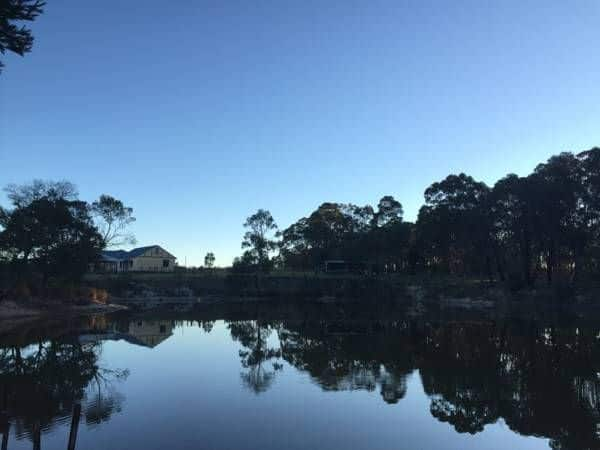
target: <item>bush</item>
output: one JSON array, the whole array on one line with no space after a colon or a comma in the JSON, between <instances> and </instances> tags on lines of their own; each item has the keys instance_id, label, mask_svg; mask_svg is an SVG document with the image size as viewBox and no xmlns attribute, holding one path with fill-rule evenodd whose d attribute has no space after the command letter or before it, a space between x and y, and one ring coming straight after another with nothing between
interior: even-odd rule
<instances>
[{"instance_id":1,"label":"bush","mask_svg":"<svg viewBox=\"0 0 600 450\"><path fill-rule=\"evenodd\" d=\"M29 287L26 282L21 282L16 285L14 289L13 294L16 300L24 300L26 301L31 300L32 295Z\"/></svg>"},{"instance_id":2,"label":"bush","mask_svg":"<svg viewBox=\"0 0 600 450\"><path fill-rule=\"evenodd\" d=\"M507 286L510 292L514 293L524 289L528 286L524 279L521 273L512 271L507 274L506 281Z\"/></svg>"}]
</instances>

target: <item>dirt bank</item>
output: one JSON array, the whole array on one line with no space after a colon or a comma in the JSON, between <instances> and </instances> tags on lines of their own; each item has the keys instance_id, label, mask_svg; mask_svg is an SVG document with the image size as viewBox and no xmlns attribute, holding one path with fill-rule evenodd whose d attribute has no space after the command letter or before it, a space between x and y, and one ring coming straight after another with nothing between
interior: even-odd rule
<instances>
[{"instance_id":1,"label":"dirt bank","mask_svg":"<svg viewBox=\"0 0 600 450\"><path fill-rule=\"evenodd\" d=\"M74 305L55 302L49 303L25 302L23 303L10 300L5 300L0 303L0 321L15 321L18 319L39 319L47 316L72 315L83 315L109 313L127 309L127 307L117 304L92 303L80 305Z\"/></svg>"}]
</instances>

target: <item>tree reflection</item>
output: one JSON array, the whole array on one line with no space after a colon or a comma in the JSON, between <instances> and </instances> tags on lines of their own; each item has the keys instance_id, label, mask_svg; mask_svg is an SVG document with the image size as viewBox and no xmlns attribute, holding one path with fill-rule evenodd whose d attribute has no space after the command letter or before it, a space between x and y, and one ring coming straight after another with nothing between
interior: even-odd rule
<instances>
[{"instance_id":1,"label":"tree reflection","mask_svg":"<svg viewBox=\"0 0 600 450\"><path fill-rule=\"evenodd\" d=\"M432 416L454 428L459 433L479 433L489 424L502 420L516 433L548 438L552 447L558 449L600 448L600 334L597 328L548 326L532 321L504 320L437 322L414 318L391 320L298 320L278 321L252 320L227 322L227 326L232 339L240 343L241 378L245 387L258 395L270 388L285 363L308 374L322 389L330 391L361 390L372 392L388 404L396 404L406 396L409 376L419 377L429 400L429 410ZM113 388L113 381L127 376L127 371L110 371L99 366L101 344L88 342L82 334L78 339L57 338L26 346L14 346L0 351L0 411L6 411L5 417L0 417L0 431L5 439L9 431L30 439L39 448L41 433L68 419L79 407L86 424L92 426L103 423L121 410L123 399ZM103 336L107 339L121 339L131 328L129 321L122 325L96 324L90 336ZM197 325L209 333L215 322L198 320ZM137 321L141 329L148 329L144 321ZM163 333L171 336L171 328L167 327Z\"/></svg>"},{"instance_id":2,"label":"tree reflection","mask_svg":"<svg viewBox=\"0 0 600 450\"><path fill-rule=\"evenodd\" d=\"M95 424L108 420L113 413L120 410L123 398L110 388L113 380L127 377L128 371L103 369L97 364L102 345L95 343L81 343L77 340L60 340L56 339L21 348L17 347L0 349L0 396L1 408L5 415L6 428L5 439L7 441L8 423L14 423L17 438L27 437L31 439L35 449L41 446L41 433L51 429L58 423L71 416L73 411L77 411L77 419L82 408L87 424ZM74 420L72 426L71 434L75 433L79 422Z\"/></svg>"},{"instance_id":3,"label":"tree reflection","mask_svg":"<svg viewBox=\"0 0 600 450\"><path fill-rule=\"evenodd\" d=\"M496 358L497 352L494 346L493 331L489 326L455 324L438 328L429 327L425 333L427 345L423 345L420 369L422 383L425 391L431 398L430 413L439 420L453 425L456 431L474 433L482 431L485 425L496 421L498 417L499 390L502 386L494 384L499 367Z\"/></svg>"},{"instance_id":4,"label":"tree reflection","mask_svg":"<svg viewBox=\"0 0 600 450\"><path fill-rule=\"evenodd\" d=\"M425 392L430 398L430 412L436 418L451 425L459 433L477 433L502 418L512 430L522 434L549 438L553 448L600 448L600 361L600 341L598 329L544 327L532 322L461 322L437 324L408 320L404 321L372 322L284 322L278 326L282 359L299 369L307 372L325 390L379 390L384 401L395 404L405 396L407 376L415 370L419 371Z\"/></svg>"},{"instance_id":5,"label":"tree reflection","mask_svg":"<svg viewBox=\"0 0 600 450\"><path fill-rule=\"evenodd\" d=\"M214 321L200 320L202 321L198 321L198 326L207 334L211 332L214 326L215 321Z\"/></svg>"},{"instance_id":6,"label":"tree reflection","mask_svg":"<svg viewBox=\"0 0 600 450\"><path fill-rule=\"evenodd\" d=\"M378 323L323 323L288 323L283 326L280 334L283 357L286 361L299 369L307 371L325 390L354 390L361 389L373 391L379 386L382 398L389 403L397 403L406 394L406 377L413 369L412 354L399 342L393 346L389 345L402 324L392 322L383 334Z\"/></svg>"},{"instance_id":7,"label":"tree reflection","mask_svg":"<svg viewBox=\"0 0 600 450\"><path fill-rule=\"evenodd\" d=\"M278 348L269 347L268 340L273 330L270 324L259 321L241 321L228 323L232 339L239 341L245 349L239 351L241 362L246 371L241 373L241 378L246 386L256 393L260 393L265 391L271 386L277 371L281 370L282 366L278 361L281 355L281 350Z\"/></svg>"},{"instance_id":8,"label":"tree reflection","mask_svg":"<svg viewBox=\"0 0 600 450\"><path fill-rule=\"evenodd\" d=\"M494 422L502 417L510 428L522 434L549 437L554 448L599 448L600 440L596 430L600 422L600 412L598 371L600 359L597 331L586 329L567 329L541 328L529 323L526 327L518 326L511 329L486 326L455 326L431 332L432 341L424 361L427 365L421 371L425 391L432 396L432 414L441 420L449 422L460 432L479 432L485 424Z\"/></svg>"}]
</instances>

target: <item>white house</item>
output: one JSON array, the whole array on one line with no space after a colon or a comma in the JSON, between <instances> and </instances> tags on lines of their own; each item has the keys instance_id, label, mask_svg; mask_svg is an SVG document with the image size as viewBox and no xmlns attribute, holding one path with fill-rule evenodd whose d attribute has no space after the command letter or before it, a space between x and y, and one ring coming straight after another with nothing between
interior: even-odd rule
<instances>
[{"instance_id":1,"label":"white house","mask_svg":"<svg viewBox=\"0 0 600 450\"><path fill-rule=\"evenodd\" d=\"M129 251L121 250L109 250L101 252L101 260L98 267L100 271L109 272L173 272L176 264L176 257L158 245L153 245L133 249Z\"/></svg>"}]
</instances>

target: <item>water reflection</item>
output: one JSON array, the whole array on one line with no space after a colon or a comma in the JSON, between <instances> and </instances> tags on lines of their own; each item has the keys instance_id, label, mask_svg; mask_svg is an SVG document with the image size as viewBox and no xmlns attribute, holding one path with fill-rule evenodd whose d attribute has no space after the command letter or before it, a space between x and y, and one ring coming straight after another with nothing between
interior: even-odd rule
<instances>
[{"instance_id":1,"label":"water reflection","mask_svg":"<svg viewBox=\"0 0 600 450\"><path fill-rule=\"evenodd\" d=\"M406 393L406 376L415 370L419 371L424 389L430 398L430 412L437 420L450 424L457 432L476 434L486 426L502 418L511 429L521 434L551 438L551 448L600 448L600 347L597 329L581 328L562 329L541 327L533 323L497 323L493 322L436 324L398 321L400 322L343 324L343 331L333 333L331 324L323 323L281 324L282 357L300 370L308 371L315 381L325 389L336 390L355 389L380 390L383 399L390 404L402 399Z\"/></svg>"},{"instance_id":2,"label":"water reflection","mask_svg":"<svg viewBox=\"0 0 600 450\"><path fill-rule=\"evenodd\" d=\"M281 356L281 348L269 347L269 338L276 327L268 323L257 321L237 321L228 324L232 339L240 342L244 349L239 351L242 368L247 369L241 373L241 377L247 387L257 394L266 391L272 383L276 373L282 369L282 365L278 361Z\"/></svg>"},{"instance_id":3,"label":"water reflection","mask_svg":"<svg viewBox=\"0 0 600 450\"><path fill-rule=\"evenodd\" d=\"M394 320L228 320L216 328L238 347L201 364L213 364L236 368L244 386L256 395L265 395L288 370L308 375L315 385L325 391L369 391L391 406L400 403L407 395L409 377L417 373L427 398L429 415L460 434L478 434L488 425L503 420L512 431L522 435L548 438L553 449L600 448L600 341L598 327L581 326L553 327L533 321L505 320L434 321L423 319L398 318ZM129 368L115 368L101 357L105 341L115 341L131 355L143 349L150 352L146 358L166 358L174 351L172 346L162 347L166 341L182 346L185 340L174 338L175 330L199 330L198 339L215 332L215 318L186 318L186 322L160 318L100 317L76 325L72 323L61 333L55 329L50 337L33 333L15 342L5 341L0 352L0 430L3 434L3 448L7 448L9 433L20 439L29 439L34 448L40 448L42 436L61 424L71 437L76 437L79 422L88 428L106 425L116 413L128 414L124 404L126 393L120 393L121 382L129 376ZM195 367L181 364L181 376ZM223 363L232 358L238 361L232 366ZM182 398L191 393L181 391Z\"/></svg>"},{"instance_id":4,"label":"water reflection","mask_svg":"<svg viewBox=\"0 0 600 450\"><path fill-rule=\"evenodd\" d=\"M87 424L96 424L106 420L116 411L120 411L123 398L110 389L112 381L128 377L128 370L111 370L100 367L98 362L101 346L96 343L82 343L75 339L52 339L21 347L4 348L0 350L0 407L2 414L3 448L7 447L8 436L12 423L17 438L27 438L31 440L34 448L40 448L42 433L50 430L56 425L71 420L71 431L73 445L82 411Z\"/></svg>"}]
</instances>

